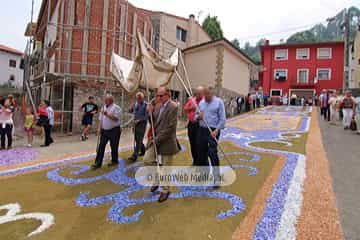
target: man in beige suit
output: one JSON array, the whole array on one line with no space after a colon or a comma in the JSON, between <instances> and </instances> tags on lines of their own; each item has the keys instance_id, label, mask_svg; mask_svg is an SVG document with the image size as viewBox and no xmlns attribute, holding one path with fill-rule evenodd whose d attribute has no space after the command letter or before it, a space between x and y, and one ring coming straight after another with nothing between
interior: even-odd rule
<instances>
[{"instance_id":1,"label":"man in beige suit","mask_svg":"<svg viewBox=\"0 0 360 240\"><path fill-rule=\"evenodd\" d=\"M178 105L170 99L170 91L165 87L160 87L157 92L157 96L160 102L154 108L152 105L148 105L148 109L149 113L153 115L154 126L155 134L154 133L155 139L149 139L147 152L145 154L144 158L145 164L155 160L154 141L158 156L157 162L158 161L160 166L171 165L173 157L176 154L180 151L180 146L177 140L176 135L177 123ZM169 187L167 186L163 186L158 201L163 202L167 200L170 194ZM158 185L154 185L151 189L151 193L157 191L159 187Z\"/></svg>"}]
</instances>

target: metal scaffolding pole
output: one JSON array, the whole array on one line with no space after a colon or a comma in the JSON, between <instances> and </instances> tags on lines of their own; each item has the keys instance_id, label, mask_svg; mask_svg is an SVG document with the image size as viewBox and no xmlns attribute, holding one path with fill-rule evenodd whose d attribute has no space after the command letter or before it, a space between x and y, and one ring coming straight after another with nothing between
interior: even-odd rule
<instances>
[{"instance_id":1,"label":"metal scaffolding pole","mask_svg":"<svg viewBox=\"0 0 360 240\"><path fill-rule=\"evenodd\" d=\"M131 6L128 1L114 0L110 6L109 12L113 12L113 27L108 22L106 27L98 27L92 24L86 25L75 22L77 15L75 0L63 0L55 1L49 0L44 2L44 11L40 17L39 25L32 40L35 39L41 40L43 44L41 48L37 48L33 55L27 52L28 56L28 65L29 78L26 86L29 88L29 93L36 101L46 98L51 93L50 99L54 104L60 118L57 121L63 132L68 130L67 119L71 115L64 112L69 112L74 113L73 109L68 109L70 102L65 98L70 96L67 92L68 87L77 85L90 87L101 86L105 88L104 95L108 91L121 93L121 105L124 109L126 93L116 83L113 76L106 71L103 77L99 75L96 69L103 67L107 70L109 64L107 59L101 63L97 60L85 61L75 56L85 55L93 60L105 55L109 60L110 52L99 52L98 49L90 47L88 48L75 47L73 39L76 32L76 36L81 35L83 31L88 31L92 34L91 41L99 41L96 38L99 34L106 38L108 47L112 43L112 48L105 48L122 53L123 57L131 58L131 54L127 54L128 47L136 37L132 32L128 32L129 28L128 24L134 24L129 21L129 12ZM145 17L139 17L137 20L140 25L150 20ZM88 70L84 72L76 72L78 67ZM56 11L58 11L59 17L54 19ZM33 20L33 7L31 13L31 23ZM36 48L30 47L30 51ZM35 40L30 43L35 44ZM120 16L120 7L122 10ZM37 91L33 89L42 89ZM50 92L46 91L50 88Z\"/></svg>"},{"instance_id":2,"label":"metal scaffolding pole","mask_svg":"<svg viewBox=\"0 0 360 240\"><path fill-rule=\"evenodd\" d=\"M64 133L64 121L65 117L64 119L65 105L65 99L66 83L66 77L63 78L62 94L62 107L61 122L61 132Z\"/></svg>"}]
</instances>

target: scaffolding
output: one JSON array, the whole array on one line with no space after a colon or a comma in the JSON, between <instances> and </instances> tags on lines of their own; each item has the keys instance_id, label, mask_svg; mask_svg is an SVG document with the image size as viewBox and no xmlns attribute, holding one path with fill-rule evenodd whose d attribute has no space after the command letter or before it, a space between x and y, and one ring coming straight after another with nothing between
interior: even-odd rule
<instances>
[{"instance_id":1,"label":"scaffolding","mask_svg":"<svg viewBox=\"0 0 360 240\"><path fill-rule=\"evenodd\" d=\"M73 124L73 119L80 119L80 112L75 107L75 90L74 85L80 86L84 89L93 89L98 92L102 91L102 95L108 93L120 95L122 109L127 109L125 101L129 97L109 72L111 54L114 52L131 60L135 56L136 46L136 31L140 25L144 28L139 30L148 36L151 43L154 38L150 17L137 15L137 9L127 1L121 0L103 0L103 16L94 20L92 14L94 10L91 5L100 3L88 0L84 0L84 10L82 14L76 0L43 0L36 33L32 35L28 41L25 53L25 67L24 84L29 101L34 108L43 99L50 100L55 112L55 123L63 133L73 131L77 128ZM93 21L99 21L101 26L94 26ZM81 38L80 45L75 41L77 37ZM123 123L130 116L124 114ZM42 15L47 17L44 25ZM41 39L41 45L37 40Z\"/></svg>"}]
</instances>

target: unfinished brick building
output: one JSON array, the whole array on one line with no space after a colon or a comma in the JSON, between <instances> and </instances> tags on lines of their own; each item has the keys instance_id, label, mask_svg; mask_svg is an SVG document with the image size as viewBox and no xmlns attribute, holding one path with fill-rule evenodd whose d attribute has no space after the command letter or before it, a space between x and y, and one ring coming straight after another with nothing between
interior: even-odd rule
<instances>
[{"instance_id":1,"label":"unfinished brick building","mask_svg":"<svg viewBox=\"0 0 360 240\"><path fill-rule=\"evenodd\" d=\"M109 71L112 51L130 59L135 55L136 39L133 37L138 29L151 44L153 36L150 16L145 15L130 3L120 0L43 0L34 35L34 44L30 62L31 66L30 84L32 95L36 104L42 99L49 99L56 111L56 122L65 131L77 129L81 115L78 111L82 103L91 95L95 96L99 103L105 92L110 92L116 96L118 102L124 102L128 97L124 95L122 89L112 77Z\"/></svg>"},{"instance_id":2,"label":"unfinished brick building","mask_svg":"<svg viewBox=\"0 0 360 240\"><path fill-rule=\"evenodd\" d=\"M28 45L30 49L26 51L29 56L28 70L29 74L28 81L35 104L39 103L41 99L49 99L55 110L56 125L64 131L78 131L81 115L79 108L89 95L95 96L99 103L106 92L112 93L116 98L116 102L127 109L129 99L133 97L125 93L109 72L112 51L131 60L136 54L136 32L140 31L160 54L171 52L177 47L182 49L197 44L209 41L209 37L195 20L193 15L188 19L160 12L156 12L139 8L124 0L43 0L36 24L29 24L26 33L34 40ZM179 93L179 87L173 87Z\"/></svg>"}]
</instances>

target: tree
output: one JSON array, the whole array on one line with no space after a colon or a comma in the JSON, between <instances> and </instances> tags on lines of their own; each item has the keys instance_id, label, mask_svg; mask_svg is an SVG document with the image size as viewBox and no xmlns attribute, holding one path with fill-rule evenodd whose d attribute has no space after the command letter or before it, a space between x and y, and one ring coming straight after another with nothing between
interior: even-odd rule
<instances>
[{"instance_id":1,"label":"tree","mask_svg":"<svg viewBox=\"0 0 360 240\"><path fill-rule=\"evenodd\" d=\"M217 16L210 17L212 16L208 15L203 22L202 26L203 28L213 40L217 40L218 39L223 38L223 33L220 22L217 18Z\"/></svg>"},{"instance_id":2,"label":"tree","mask_svg":"<svg viewBox=\"0 0 360 240\"><path fill-rule=\"evenodd\" d=\"M312 42L316 42L317 40L313 32L309 30L301 32L299 32L294 34L287 39L287 43L303 43Z\"/></svg>"},{"instance_id":3,"label":"tree","mask_svg":"<svg viewBox=\"0 0 360 240\"><path fill-rule=\"evenodd\" d=\"M232 39L232 43L235 48L240 49L240 43L238 39L234 39L233 41Z\"/></svg>"},{"instance_id":4,"label":"tree","mask_svg":"<svg viewBox=\"0 0 360 240\"><path fill-rule=\"evenodd\" d=\"M333 17L333 20L329 22L326 26L322 24L316 24L311 28L305 31L295 33L287 39L287 43L293 43L314 42L337 41L343 40L344 35L342 26L344 21L344 9L337 14L337 15ZM357 30L357 18L360 18L360 9L353 6L348 9L348 16L350 23L350 41L353 41Z\"/></svg>"}]
</instances>

